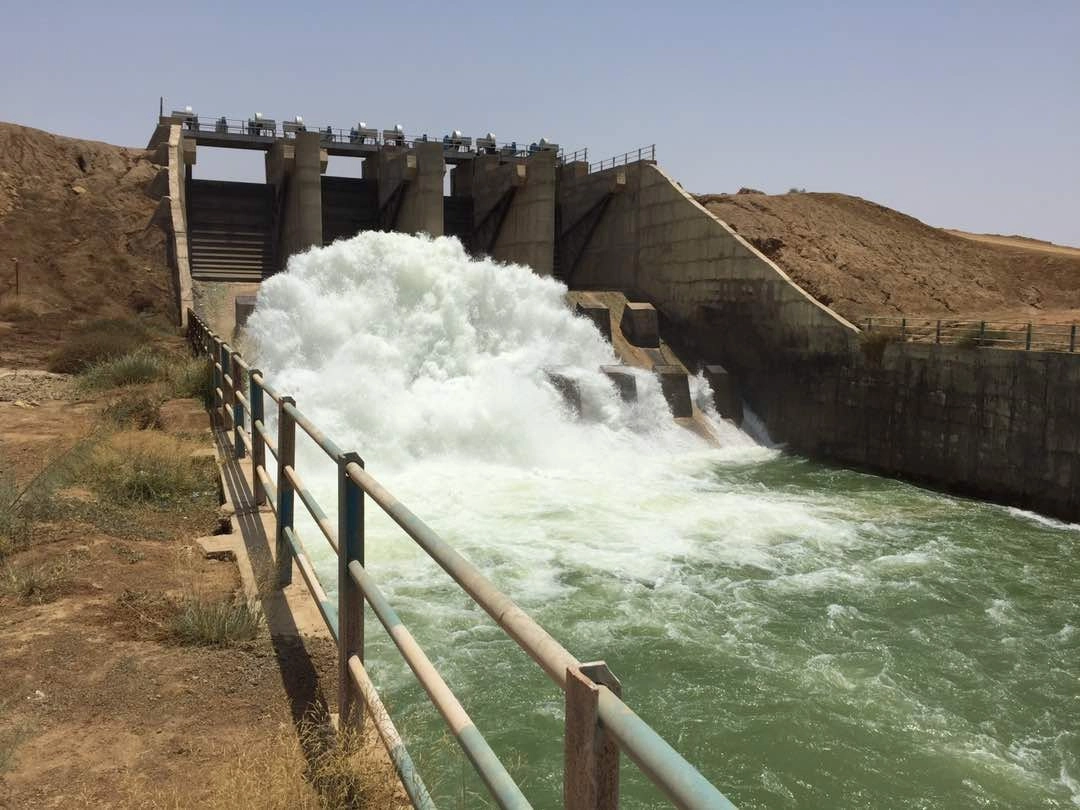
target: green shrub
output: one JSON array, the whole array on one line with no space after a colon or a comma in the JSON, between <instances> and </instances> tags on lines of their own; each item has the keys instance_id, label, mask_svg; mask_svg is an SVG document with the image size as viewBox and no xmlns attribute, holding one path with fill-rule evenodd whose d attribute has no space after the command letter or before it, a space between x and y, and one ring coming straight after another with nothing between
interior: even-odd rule
<instances>
[{"instance_id":1,"label":"green shrub","mask_svg":"<svg viewBox=\"0 0 1080 810\"><path fill-rule=\"evenodd\" d=\"M125 394L108 405L103 414L106 420L122 428L130 427L138 430L157 429L161 428L161 415L159 398L142 393L133 392Z\"/></svg>"},{"instance_id":2,"label":"green shrub","mask_svg":"<svg viewBox=\"0 0 1080 810\"><path fill-rule=\"evenodd\" d=\"M258 607L245 600L213 600L190 595L180 605L171 625L172 635L183 644L223 646L252 639L257 634L262 622L262 614Z\"/></svg>"},{"instance_id":3,"label":"green shrub","mask_svg":"<svg viewBox=\"0 0 1080 810\"><path fill-rule=\"evenodd\" d=\"M54 352L49 361L49 370L58 373L78 373L98 362L132 353L145 346L148 339L148 330L141 319L103 319L86 324L73 332L59 349Z\"/></svg>"},{"instance_id":4,"label":"green shrub","mask_svg":"<svg viewBox=\"0 0 1080 810\"><path fill-rule=\"evenodd\" d=\"M105 499L118 504L147 504L163 506L191 502L216 487L212 459L192 457L198 445L152 431L133 432L129 431L116 434L94 449L82 471L86 483Z\"/></svg>"},{"instance_id":5,"label":"green shrub","mask_svg":"<svg viewBox=\"0 0 1080 810\"><path fill-rule=\"evenodd\" d=\"M81 375L81 382L86 388L94 390L149 383L167 378L169 374L169 364L167 359L149 349L142 348L130 353L98 361L85 368Z\"/></svg>"}]
</instances>

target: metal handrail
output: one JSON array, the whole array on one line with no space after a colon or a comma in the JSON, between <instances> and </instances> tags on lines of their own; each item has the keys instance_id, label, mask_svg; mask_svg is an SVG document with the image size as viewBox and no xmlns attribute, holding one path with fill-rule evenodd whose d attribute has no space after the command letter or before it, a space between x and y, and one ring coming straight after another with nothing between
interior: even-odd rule
<instances>
[{"instance_id":1,"label":"metal handrail","mask_svg":"<svg viewBox=\"0 0 1080 810\"><path fill-rule=\"evenodd\" d=\"M898 316L868 316L861 323L865 334L880 334L887 339L904 342L961 345L976 348L996 348L1067 352L1073 353L1077 351L1078 324L1041 324L1032 322L1003 320L969 320L953 318Z\"/></svg>"},{"instance_id":2,"label":"metal handrail","mask_svg":"<svg viewBox=\"0 0 1080 810\"><path fill-rule=\"evenodd\" d=\"M580 705L571 701L571 682L586 681L593 701L592 732L574 738L581 751L567 749L566 778L598 784L613 776L617 786L618 766L596 752L621 749L680 808L733 808L730 802L606 685L589 679L581 662L365 470L359 455L345 452L297 409L292 398L274 393L259 370L250 368L192 312L188 313L193 346L215 358L216 407L230 415L236 454L242 456L241 443L252 453L257 501L261 490L278 519L278 576L284 585L291 579L291 559L295 562L339 648L339 708L343 721L349 722L353 686L371 711L373 688L363 669L363 604L370 605L498 804L506 809L531 806L462 707L364 568L363 495L367 495L463 589L556 683L567 696L567 743L570 747L570 722L579 720ZM295 470L295 426L299 426L338 466L339 510L337 530ZM310 557L293 523L293 496L297 494L338 557L338 606L331 604L310 562ZM261 455L269 444L261 414L263 392L279 404L278 443L272 450L278 462L277 487L271 483ZM606 810L617 806L617 787L613 796L599 791L587 807ZM235 375L248 376L249 394L240 393L225 370L229 365ZM404 782L403 760L409 755L403 750L390 755ZM418 807L431 805L425 790L416 790ZM245 430L245 410L251 413L253 432ZM393 736L380 736L390 751ZM586 807L570 799L567 791L568 806Z\"/></svg>"},{"instance_id":3,"label":"metal handrail","mask_svg":"<svg viewBox=\"0 0 1080 810\"><path fill-rule=\"evenodd\" d=\"M651 145L632 150L625 153L590 164L589 168L589 172L601 171L613 168L620 165L627 165L634 162L647 161L655 161L655 156L656 148L655 143Z\"/></svg>"}]
</instances>

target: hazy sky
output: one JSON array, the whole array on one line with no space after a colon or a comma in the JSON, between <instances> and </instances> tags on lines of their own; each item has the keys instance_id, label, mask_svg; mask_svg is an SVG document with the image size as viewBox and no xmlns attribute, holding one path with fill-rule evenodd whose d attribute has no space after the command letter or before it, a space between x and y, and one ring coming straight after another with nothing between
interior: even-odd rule
<instances>
[{"instance_id":1,"label":"hazy sky","mask_svg":"<svg viewBox=\"0 0 1080 810\"><path fill-rule=\"evenodd\" d=\"M0 118L69 135L143 147L152 130L161 94L170 108L191 104L203 118L248 116L257 110L279 120L301 112L309 124L393 126L440 136L452 128L527 142L545 136L569 148L588 146L592 160L656 142L660 163L692 192L722 192L749 186L776 193L795 187L859 195L917 216L930 224L987 232L1018 233L1080 246L1080 0L1038 3L791 3L656 2L648 3L477 2L215 3L39 2L6 3L0 22ZM259 153L224 158L200 151L198 176L248 177L260 171Z\"/></svg>"}]
</instances>

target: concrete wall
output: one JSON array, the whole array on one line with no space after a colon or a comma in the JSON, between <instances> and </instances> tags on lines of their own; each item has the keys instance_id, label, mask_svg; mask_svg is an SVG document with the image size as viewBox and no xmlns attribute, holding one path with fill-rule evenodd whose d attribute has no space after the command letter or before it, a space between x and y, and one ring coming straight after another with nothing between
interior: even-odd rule
<instances>
[{"instance_id":1,"label":"concrete wall","mask_svg":"<svg viewBox=\"0 0 1080 810\"><path fill-rule=\"evenodd\" d=\"M559 180L562 228L569 228L606 194L615 194L579 259L571 283L574 288L617 289L629 291L654 303L670 322L694 332L707 328L711 342L721 340L733 347L749 341L756 344L746 350L774 357L779 352L802 356L848 351L858 331L795 284L786 274L697 202L659 168L645 161L576 178L567 172ZM621 173L626 182L616 184Z\"/></svg>"},{"instance_id":2,"label":"concrete wall","mask_svg":"<svg viewBox=\"0 0 1080 810\"><path fill-rule=\"evenodd\" d=\"M169 208L169 222L172 238L170 257L174 272L179 324L186 329L188 309L193 306L192 282L190 264L186 210L186 176L188 163L194 163L194 143L188 143L186 148L181 125L171 124L168 131L167 163Z\"/></svg>"},{"instance_id":3,"label":"concrete wall","mask_svg":"<svg viewBox=\"0 0 1080 810\"><path fill-rule=\"evenodd\" d=\"M655 305L663 317L664 338L682 345L699 363L721 363L735 375L743 395L776 439L809 456L905 478L941 489L1033 509L1067 520L1080 520L1080 356L906 343L874 348L860 342L858 330L815 300L653 165L640 163L590 175L563 170L559 191L562 227L567 230L607 195L611 195L603 215L583 250L570 283L576 289L617 289Z\"/></svg>"},{"instance_id":4,"label":"concrete wall","mask_svg":"<svg viewBox=\"0 0 1080 810\"><path fill-rule=\"evenodd\" d=\"M510 188L517 188L503 219L490 254L494 259L527 265L541 275L552 275L555 239L556 152L543 150L526 158L500 163L496 156L483 156L472 162L473 176L455 183L454 194L470 193L474 200L474 224L479 224Z\"/></svg>"},{"instance_id":5,"label":"concrete wall","mask_svg":"<svg viewBox=\"0 0 1080 810\"><path fill-rule=\"evenodd\" d=\"M879 363L860 355L828 366L743 370L739 383L779 440L801 453L904 478L954 492L1032 509L1070 521L1080 520L1080 362L1080 356L1065 354L900 343L888 345Z\"/></svg>"}]
</instances>

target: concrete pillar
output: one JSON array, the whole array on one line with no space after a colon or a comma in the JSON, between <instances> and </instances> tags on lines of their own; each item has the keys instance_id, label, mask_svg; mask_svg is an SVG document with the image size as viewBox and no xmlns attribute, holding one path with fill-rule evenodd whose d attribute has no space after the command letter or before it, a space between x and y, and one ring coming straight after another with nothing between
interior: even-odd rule
<instances>
[{"instance_id":1,"label":"concrete pillar","mask_svg":"<svg viewBox=\"0 0 1080 810\"><path fill-rule=\"evenodd\" d=\"M637 391L636 378L628 366L615 365L613 366L601 366L600 371L614 383L623 401L637 401Z\"/></svg>"},{"instance_id":2,"label":"concrete pillar","mask_svg":"<svg viewBox=\"0 0 1080 810\"><path fill-rule=\"evenodd\" d=\"M686 372L680 366L658 365L653 368L654 373L659 377L663 394L668 403L674 417L689 417L693 415L693 408L689 390L688 378Z\"/></svg>"},{"instance_id":3,"label":"concrete pillar","mask_svg":"<svg viewBox=\"0 0 1080 810\"><path fill-rule=\"evenodd\" d=\"M635 346L657 348L660 344L657 312L651 304L636 302L627 302L624 307L620 323L620 329L628 341Z\"/></svg>"},{"instance_id":4,"label":"concrete pillar","mask_svg":"<svg viewBox=\"0 0 1080 810\"><path fill-rule=\"evenodd\" d=\"M295 136L295 151L292 175L290 179L291 195L293 202L290 213L294 218L294 231L295 246L292 252L300 252L312 246L322 246L321 176L326 166L326 159L321 147L321 135L317 132L300 132Z\"/></svg>"},{"instance_id":5,"label":"concrete pillar","mask_svg":"<svg viewBox=\"0 0 1080 810\"><path fill-rule=\"evenodd\" d=\"M546 376L559 393L566 404L575 416L580 416L582 411L582 402L580 389L576 380L556 370L545 370Z\"/></svg>"},{"instance_id":6,"label":"concrete pillar","mask_svg":"<svg viewBox=\"0 0 1080 810\"><path fill-rule=\"evenodd\" d=\"M374 168L379 184L378 194L380 211L385 213L384 226L402 233L426 233L432 236L444 235L443 200L443 181L445 166L441 142L416 143L412 148L387 147L379 151ZM374 158L369 158L365 165L365 177L368 177L367 166Z\"/></svg>"},{"instance_id":7,"label":"concrete pillar","mask_svg":"<svg viewBox=\"0 0 1080 810\"><path fill-rule=\"evenodd\" d=\"M323 244L322 231L322 176L327 164L327 156L321 145L321 135L317 132L299 132L294 138L277 140L268 152L266 158L266 181L275 187L277 212L275 242L278 248L279 264L283 268L289 256Z\"/></svg>"},{"instance_id":8,"label":"concrete pillar","mask_svg":"<svg viewBox=\"0 0 1080 810\"><path fill-rule=\"evenodd\" d=\"M715 364L705 365L704 374L712 389L714 405L721 417L731 420L737 425L741 425L743 417L743 404L734 380L723 366Z\"/></svg>"},{"instance_id":9,"label":"concrete pillar","mask_svg":"<svg viewBox=\"0 0 1080 810\"><path fill-rule=\"evenodd\" d=\"M609 307L599 304L590 304L578 303L575 308L575 314L583 316L592 321L597 327L605 339L610 343L612 340L611 317Z\"/></svg>"},{"instance_id":10,"label":"concrete pillar","mask_svg":"<svg viewBox=\"0 0 1080 810\"><path fill-rule=\"evenodd\" d=\"M472 245L476 251L487 253L497 260L528 265L541 275L551 275L554 267L556 181L556 152L542 151L525 158L502 162L498 156L480 156L472 162L472 179L459 178L455 185L455 193L471 193L474 199L474 216L479 244Z\"/></svg>"}]
</instances>

